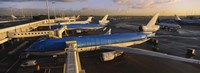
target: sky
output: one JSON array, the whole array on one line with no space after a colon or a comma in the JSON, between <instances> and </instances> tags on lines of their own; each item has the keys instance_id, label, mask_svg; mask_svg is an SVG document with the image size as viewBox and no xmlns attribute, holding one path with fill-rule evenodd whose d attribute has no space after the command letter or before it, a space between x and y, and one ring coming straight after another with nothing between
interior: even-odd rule
<instances>
[{"instance_id":1,"label":"sky","mask_svg":"<svg viewBox=\"0 0 200 73\"><path fill-rule=\"evenodd\" d=\"M107 14L112 15L139 15L137 16L144 15L152 15L156 13L160 13L160 15L166 16L175 15L173 14L182 15L200 15L200 0L49 0L48 4L51 12L49 13L53 14L54 7L55 9L57 14L61 14L63 10L63 12L70 14L91 15L103 15ZM13 12L20 15L20 12L26 13L26 14L31 12L34 13L39 13L44 14L45 12L46 5L45 0L0 0L0 15L2 14L6 14L10 13L12 7L13 11Z\"/></svg>"}]
</instances>

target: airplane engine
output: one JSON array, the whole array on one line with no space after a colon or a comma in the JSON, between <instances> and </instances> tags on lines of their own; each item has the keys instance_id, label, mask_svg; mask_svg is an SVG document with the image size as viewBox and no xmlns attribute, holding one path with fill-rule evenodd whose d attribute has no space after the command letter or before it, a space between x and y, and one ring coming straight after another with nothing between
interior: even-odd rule
<instances>
[{"instance_id":1,"label":"airplane engine","mask_svg":"<svg viewBox=\"0 0 200 73\"><path fill-rule=\"evenodd\" d=\"M106 52L102 53L102 55L103 61L109 61L114 59L115 57L113 50L112 52Z\"/></svg>"},{"instance_id":2,"label":"airplane engine","mask_svg":"<svg viewBox=\"0 0 200 73\"><path fill-rule=\"evenodd\" d=\"M154 32L158 30L159 30L160 26L159 25L156 25L152 26L140 26L139 29L140 31L145 32Z\"/></svg>"},{"instance_id":3,"label":"airplane engine","mask_svg":"<svg viewBox=\"0 0 200 73\"><path fill-rule=\"evenodd\" d=\"M76 30L77 33L82 33L84 31L80 30Z\"/></svg>"},{"instance_id":4,"label":"airplane engine","mask_svg":"<svg viewBox=\"0 0 200 73\"><path fill-rule=\"evenodd\" d=\"M106 52L102 53L102 57L103 61L110 61L114 59L114 58L119 56L123 54L123 52L121 51L113 51L109 52Z\"/></svg>"}]
</instances>

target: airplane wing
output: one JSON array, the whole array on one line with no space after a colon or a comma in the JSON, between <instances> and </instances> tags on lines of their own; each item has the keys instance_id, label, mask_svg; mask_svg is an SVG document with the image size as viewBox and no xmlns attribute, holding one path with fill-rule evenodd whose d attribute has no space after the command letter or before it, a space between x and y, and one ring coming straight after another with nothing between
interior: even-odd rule
<instances>
[{"instance_id":1,"label":"airplane wing","mask_svg":"<svg viewBox=\"0 0 200 73\"><path fill-rule=\"evenodd\" d=\"M106 46L101 46L101 48L106 49L114 50L123 51L125 52L139 54L144 55L157 57L170 59L180 61L191 63L198 64L200 64L200 60L186 58L172 55L167 54L163 53L157 52L146 50L141 49L137 48L124 47L120 47Z\"/></svg>"}]
</instances>

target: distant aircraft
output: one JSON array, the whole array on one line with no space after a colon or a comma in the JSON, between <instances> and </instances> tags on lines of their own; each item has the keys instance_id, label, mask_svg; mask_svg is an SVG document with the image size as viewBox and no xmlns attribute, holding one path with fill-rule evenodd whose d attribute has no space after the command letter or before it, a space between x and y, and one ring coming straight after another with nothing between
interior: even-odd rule
<instances>
[{"instance_id":1,"label":"distant aircraft","mask_svg":"<svg viewBox=\"0 0 200 73\"><path fill-rule=\"evenodd\" d=\"M77 47L76 52L92 51L100 49L100 48L113 50L122 51L126 52L139 54L151 56L166 58L181 61L199 64L200 62L199 60L190 59L181 57L174 56L156 52L145 50L133 48L125 48L125 47L138 44L141 44L151 39L151 37L154 37L156 31L159 30L159 25L155 25L157 19L159 15L160 14L156 14L150 21L146 26L143 26L139 28L144 31L142 32L131 33L115 34L100 35L94 36L88 36L76 37L72 37L56 39L50 39L37 42L36 42L33 44L28 48L25 51L30 54L39 55L55 55L64 54L68 52L69 48L73 48L72 46L65 44L73 41L78 45L73 45ZM115 55L115 52L105 52L107 53L103 53L102 58L106 61L113 59ZM76 56L77 54L72 53L71 55Z\"/></svg>"},{"instance_id":2,"label":"distant aircraft","mask_svg":"<svg viewBox=\"0 0 200 73\"><path fill-rule=\"evenodd\" d=\"M99 21L101 22L99 23L103 23L101 24L67 24L63 25L65 24L61 25L54 25L50 27L53 29L55 29L60 28L64 26L67 26L67 30L74 30L78 33L80 33L84 31L93 30L104 28L109 21L108 19L107 21L108 15L105 15L103 19Z\"/></svg>"},{"instance_id":3,"label":"distant aircraft","mask_svg":"<svg viewBox=\"0 0 200 73\"><path fill-rule=\"evenodd\" d=\"M176 15L175 14L176 20L179 24L200 24L200 19L182 19L178 16Z\"/></svg>"},{"instance_id":4,"label":"distant aircraft","mask_svg":"<svg viewBox=\"0 0 200 73\"><path fill-rule=\"evenodd\" d=\"M176 29L181 29L181 26L179 24L173 23L160 22L160 20L158 18L157 24L161 25L160 26L160 28L167 29L173 29L178 30Z\"/></svg>"},{"instance_id":5,"label":"distant aircraft","mask_svg":"<svg viewBox=\"0 0 200 73\"><path fill-rule=\"evenodd\" d=\"M84 21L79 21L67 22L60 23L60 25L73 24L89 24L92 20L93 17L88 17L88 19Z\"/></svg>"},{"instance_id":6,"label":"distant aircraft","mask_svg":"<svg viewBox=\"0 0 200 73\"><path fill-rule=\"evenodd\" d=\"M167 23L157 23L159 24L161 28L166 29L173 29L178 30L176 29L181 29L181 26L177 24Z\"/></svg>"},{"instance_id":7,"label":"distant aircraft","mask_svg":"<svg viewBox=\"0 0 200 73\"><path fill-rule=\"evenodd\" d=\"M70 17L66 17L62 18L64 17L58 18L57 17L53 20L57 23L64 22L68 21L66 22L73 22L77 20L78 19L80 19L80 15L79 14L76 18L75 16Z\"/></svg>"},{"instance_id":8,"label":"distant aircraft","mask_svg":"<svg viewBox=\"0 0 200 73\"><path fill-rule=\"evenodd\" d=\"M2 20L4 21L0 21L0 23L7 23L11 21L6 20Z\"/></svg>"},{"instance_id":9,"label":"distant aircraft","mask_svg":"<svg viewBox=\"0 0 200 73\"><path fill-rule=\"evenodd\" d=\"M60 28L64 26L68 27L67 28L67 30L73 30L77 32L78 33L79 33L90 30L95 30L103 28L107 27L106 26L106 24L83 24L85 25L81 24L71 24L69 25L54 25L50 27L53 29L55 29Z\"/></svg>"},{"instance_id":10,"label":"distant aircraft","mask_svg":"<svg viewBox=\"0 0 200 73\"><path fill-rule=\"evenodd\" d=\"M33 18L19 18L15 16L12 14L11 17L14 21L20 21L29 20Z\"/></svg>"},{"instance_id":11,"label":"distant aircraft","mask_svg":"<svg viewBox=\"0 0 200 73\"><path fill-rule=\"evenodd\" d=\"M70 17L68 18L75 19L80 19L80 15L75 16Z\"/></svg>"}]
</instances>

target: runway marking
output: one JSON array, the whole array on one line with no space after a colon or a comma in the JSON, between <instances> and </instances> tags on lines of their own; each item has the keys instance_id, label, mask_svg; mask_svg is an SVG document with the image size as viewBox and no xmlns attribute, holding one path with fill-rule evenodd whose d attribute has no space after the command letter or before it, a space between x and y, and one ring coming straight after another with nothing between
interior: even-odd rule
<instances>
[{"instance_id":1,"label":"runway marking","mask_svg":"<svg viewBox=\"0 0 200 73\"><path fill-rule=\"evenodd\" d=\"M27 43L28 45L29 41L26 41L21 44L16 48L8 52L9 55L13 54L19 50L23 48L21 47L24 47Z\"/></svg>"},{"instance_id":2,"label":"runway marking","mask_svg":"<svg viewBox=\"0 0 200 73\"><path fill-rule=\"evenodd\" d=\"M16 62L10 67L9 68L5 73L7 73L11 70L13 66L17 64L20 59L19 57Z\"/></svg>"},{"instance_id":3,"label":"runway marking","mask_svg":"<svg viewBox=\"0 0 200 73\"><path fill-rule=\"evenodd\" d=\"M0 63L4 61L7 57L4 57L1 61L0 59Z\"/></svg>"}]
</instances>

